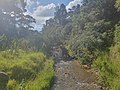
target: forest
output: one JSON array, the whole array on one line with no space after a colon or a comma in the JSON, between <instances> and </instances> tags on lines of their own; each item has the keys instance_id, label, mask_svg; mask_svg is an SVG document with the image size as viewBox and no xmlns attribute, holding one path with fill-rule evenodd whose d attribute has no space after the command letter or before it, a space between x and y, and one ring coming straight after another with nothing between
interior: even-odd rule
<instances>
[{"instance_id":1,"label":"forest","mask_svg":"<svg viewBox=\"0 0 120 90\"><path fill-rule=\"evenodd\" d=\"M54 81L55 73L55 65L58 61L53 52L62 49L62 56L61 56L64 61L75 60L79 61L81 65L85 66L86 65L89 69L97 72L98 76L97 84L100 86L105 88L105 90L120 90L120 31L120 0L83 0L81 5L74 6L68 10L64 4L59 5L55 8L54 17L47 20L43 26L41 31L35 30L32 24L36 24L36 20L30 15L25 13L27 12L26 8L26 4L25 0L0 0L0 90L51 90Z\"/></svg>"}]
</instances>

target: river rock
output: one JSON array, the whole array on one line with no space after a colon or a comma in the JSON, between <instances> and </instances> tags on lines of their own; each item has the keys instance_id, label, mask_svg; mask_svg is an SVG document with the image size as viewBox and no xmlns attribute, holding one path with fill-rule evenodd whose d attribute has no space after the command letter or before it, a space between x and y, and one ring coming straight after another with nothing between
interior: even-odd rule
<instances>
[{"instance_id":1,"label":"river rock","mask_svg":"<svg viewBox=\"0 0 120 90\"><path fill-rule=\"evenodd\" d=\"M0 90L5 90L6 87L9 79L9 76L4 72L0 72Z\"/></svg>"},{"instance_id":2,"label":"river rock","mask_svg":"<svg viewBox=\"0 0 120 90\"><path fill-rule=\"evenodd\" d=\"M56 77L54 81L54 84L51 90L103 90L105 89L100 89L100 87L94 82L98 79L96 79L96 75L93 73L89 71L89 72L85 69L82 67L83 66L79 63L80 62L75 60L71 61L66 61L66 62L62 60L62 61L56 63L55 68L55 77Z\"/></svg>"}]
</instances>

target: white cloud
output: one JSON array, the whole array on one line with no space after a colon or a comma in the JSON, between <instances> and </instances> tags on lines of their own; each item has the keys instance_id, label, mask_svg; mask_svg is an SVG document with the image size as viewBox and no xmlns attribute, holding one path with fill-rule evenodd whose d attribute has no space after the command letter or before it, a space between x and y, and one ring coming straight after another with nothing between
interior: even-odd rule
<instances>
[{"instance_id":1,"label":"white cloud","mask_svg":"<svg viewBox=\"0 0 120 90\"><path fill-rule=\"evenodd\" d=\"M45 5L46 6L41 5L37 7L35 11L33 12L32 16L36 19L37 25L42 26L42 24L44 24L46 20L51 19L49 18L53 18L56 5L52 3L51 4Z\"/></svg>"},{"instance_id":2,"label":"white cloud","mask_svg":"<svg viewBox=\"0 0 120 90\"><path fill-rule=\"evenodd\" d=\"M30 9L31 7L35 2L34 0L26 0L27 4L27 9Z\"/></svg>"},{"instance_id":3,"label":"white cloud","mask_svg":"<svg viewBox=\"0 0 120 90\"><path fill-rule=\"evenodd\" d=\"M54 15L55 6L56 5L52 3L50 4L49 4L45 6L38 6L36 10L33 12L33 16L44 17L49 17Z\"/></svg>"},{"instance_id":4,"label":"white cloud","mask_svg":"<svg viewBox=\"0 0 120 90\"><path fill-rule=\"evenodd\" d=\"M26 8L27 10L27 12L32 13L40 3L41 2L39 2L36 0L26 0L27 4Z\"/></svg>"},{"instance_id":5,"label":"white cloud","mask_svg":"<svg viewBox=\"0 0 120 90\"><path fill-rule=\"evenodd\" d=\"M41 3L37 2L34 2L38 0L27 0L28 7L30 10L31 6L33 8L32 6L37 5L37 9L36 7L31 14L36 20L37 24L36 22L35 28L37 29L41 29L46 20L47 20L54 17L54 14L56 5L53 3L49 4L42 6L44 5L38 5ZM73 8L71 7L78 5L76 4L81 4L82 0L74 0L70 2L66 7L67 11L69 8Z\"/></svg>"},{"instance_id":6,"label":"white cloud","mask_svg":"<svg viewBox=\"0 0 120 90\"><path fill-rule=\"evenodd\" d=\"M77 5L78 4L82 5L81 4L82 0L73 0L75 1L71 1L66 7L67 11L69 8L73 8L72 7Z\"/></svg>"}]
</instances>

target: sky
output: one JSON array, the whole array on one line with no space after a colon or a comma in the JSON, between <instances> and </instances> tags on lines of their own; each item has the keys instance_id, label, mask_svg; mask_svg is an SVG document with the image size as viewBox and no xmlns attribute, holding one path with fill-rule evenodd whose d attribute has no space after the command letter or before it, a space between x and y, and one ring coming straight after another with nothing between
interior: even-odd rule
<instances>
[{"instance_id":1,"label":"sky","mask_svg":"<svg viewBox=\"0 0 120 90\"><path fill-rule=\"evenodd\" d=\"M42 27L46 20L51 19L49 18L53 18L55 10L55 7L58 5L62 4L62 3L66 5L66 9L71 8L73 7L71 6L76 6L77 4L81 4L82 0L27 0L27 8L26 6L27 10L27 13L34 17L36 20L36 24L34 24L35 30L41 31L42 29Z\"/></svg>"}]
</instances>

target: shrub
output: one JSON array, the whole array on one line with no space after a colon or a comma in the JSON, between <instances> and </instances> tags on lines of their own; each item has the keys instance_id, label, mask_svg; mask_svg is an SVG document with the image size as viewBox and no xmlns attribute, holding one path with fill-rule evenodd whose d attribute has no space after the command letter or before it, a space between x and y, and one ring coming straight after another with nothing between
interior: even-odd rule
<instances>
[{"instance_id":1,"label":"shrub","mask_svg":"<svg viewBox=\"0 0 120 90\"><path fill-rule=\"evenodd\" d=\"M51 86L53 82L54 75L54 71L53 67L54 63L52 60L47 60L47 63L46 61L45 66L42 72L40 73L39 74L35 79L36 80L29 81L26 86L25 89L28 90L50 90Z\"/></svg>"},{"instance_id":2,"label":"shrub","mask_svg":"<svg viewBox=\"0 0 120 90\"><path fill-rule=\"evenodd\" d=\"M17 81L14 79L13 80L9 80L8 84L7 85L7 90L16 90L16 88L18 85Z\"/></svg>"},{"instance_id":3,"label":"shrub","mask_svg":"<svg viewBox=\"0 0 120 90\"><path fill-rule=\"evenodd\" d=\"M25 68L21 66L17 65L15 65L15 66L11 68L12 72L11 78L16 80L21 81L24 79L26 80L31 78L32 75L35 75L35 72L30 68Z\"/></svg>"},{"instance_id":4,"label":"shrub","mask_svg":"<svg viewBox=\"0 0 120 90\"><path fill-rule=\"evenodd\" d=\"M48 60L44 54L39 52L31 52L27 53L23 51L19 50L19 57L17 57L13 54L12 54L8 51L6 51L0 52L0 70L6 72L10 77L10 79L7 85L7 89L10 90L20 90L18 89L23 88L27 87L26 88L25 90L29 90L31 89L28 89L29 87L33 89L30 90L42 90L41 89L42 88L49 88L50 90L51 82L53 81L54 73L53 64L55 63L51 60ZM40 89L34 89L33 87L40 88ZM23 82L24 79L24 84ZM14 58L11 58L12 57Z\"/></svg>"}]
</instances>

